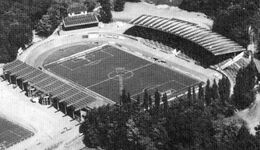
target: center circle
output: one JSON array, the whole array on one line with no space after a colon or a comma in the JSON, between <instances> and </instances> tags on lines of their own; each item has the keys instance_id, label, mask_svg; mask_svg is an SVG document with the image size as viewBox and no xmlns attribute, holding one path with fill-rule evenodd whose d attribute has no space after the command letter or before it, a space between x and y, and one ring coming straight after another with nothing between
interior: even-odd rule
<instances>
[{"instance_id":1,"label":"center circle","mask_svg":"<svg viewBox=\"0 0 260 150\"><path fill-rule=\"evenodd\" d=\"M126 80L131 78L132 76L133 78L134 73L131 71L129 71L124 68L118 67L119 68L114 68L116 69L108 74L108 78L114 80L119 81L119 77L122 77L123 80Z\"/></svg>"}]
</instances>

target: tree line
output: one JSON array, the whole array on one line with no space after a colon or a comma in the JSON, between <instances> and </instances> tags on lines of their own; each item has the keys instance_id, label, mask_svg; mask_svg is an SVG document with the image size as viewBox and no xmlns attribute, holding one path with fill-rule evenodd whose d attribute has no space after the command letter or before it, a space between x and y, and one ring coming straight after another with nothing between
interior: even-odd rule
<instances>
[{"instance_id":1,"label":"tree line","mask_svg":"<svg viewBox=\"0 0 260 150\"><path fill-rule=\"evenodd\" d=\"M19 48L24 48L32 42L33 34L34 29L38 35L43 36L48 36L52 34L55 29L59 26L63 18L67 16L67 9L71 4L75 4L75 2L71 2L51 0L22 0L24 1L16 0L1 0L0 3L0 53L1 51L0 59L0 63L4 63L12 61L16 59L17 53ZM99 4L101 7L98 13L98 17L101 22L108 23L112 21L112 15L111 10L113 7L115 11L122 11L124 7L125 0L117 0L113 1L113 3L109 0L86 0L79 4L81 5L85 5L88 11L93 11ZM130 1L136 2L139 0L127 0Z\"/></svg>"},{"instance_id":2,"label":"tree line","mask_svg":"<svg viewBox=\"0 0 260 150\"><path fill-rule=\"evenodd\" d=\"M248 29L251 25L258 35L258 30L260 26L260 13L259 9L260 5L260 0L183 0L182 4L179 7L186 10L200 12L204 13L214 20L213 31L217 32L237 42L241 45L245 47L249 44Z\"/></svg>"},{"instance_id":3,"label":"tree line","mask_svg":"<svg viewBox=\"0 0 260 150\"><path fill-rule=\"evenodd\" d=\"M64 3L58 3L53 0L22 0L24 1L16 0L1 0L0 3L0 53L1 51L0 59L0 63L4 63L12 61L16 58L18 49L20 48L24 48L32 42L33 35L32 31L35 30L38 34L45 33L50 34L60 22L60 15L67 9L63 9Z\"/></svg>"},{"instance_id":4,"label":"tree line","mask_svg":"<svg viewBox=\"0 0 260 150\"><path fill-rule=\"evenodd\" d=\"M204 92L195 92L179 98L173 103L169 103L166 94L162 94L163 96L157 91L152 95L153 99L145 90L140 100L131 100L130 95L124 91L121 98L123 104L119 106L104 106L90 111L87 115L84 122L80 127L80 133L84 134L83 142L87 147L96 148L120 150L121 149L128 150L176 150L197 149L201 150L205 149L229 149L244 150L245 148L255 150L260 148L259 137L258 135L254 136L249 133L245 125L241 122L238 124L233 122L226 124L224 122L227 117L233 114L229 112L232 107L228 105L229 101L220 101L221 97L225 97L229 93L224 93L218 88L217 98L214 95L215 81L209 88L211 95L207 98L211 99L206 104L206 88ZM226 78L221 81L219 81L217 87L226 87L225 82ZM203 89L200 84L199 90ZM158 102L163 102L162 106ZM199 95L202 97L199 99Z\"/></svg>"},{"instance_id":5,"label":"tree line","mask_svg":"<svg viewBox=\"0 0 260 150\"><path fill-rule=\"evenodd\" d=\"M120 149L151 150L175 150L197 149L201 150L205 149L221 150L219 149L234 150L232 149L241 150L247 149L256 150L260 149L260 125L255 128L257 135L251 135L248 130L244 122L233 117L235 109L242 109L246 108L254 101L256 92L254 88L256 81L256 70L252 61L248 66L241 69L238 73L233 94L231 95L230 84L229 79L225 77L219 80L208 80L203 88L202 83L195 87L189 87L186 94L177 98L173 101L169 101L166 93L160 93L157 89L151 96L147 90L144 90L143 94L136 97L136 101L132 99L130 94L124 89L120 98L120 105L114 106L104 106L90 111L85 118L85 122L80 127L80 133L84 134L83 142L87 147L120 150Z\"/></svg>"}]
</instances>

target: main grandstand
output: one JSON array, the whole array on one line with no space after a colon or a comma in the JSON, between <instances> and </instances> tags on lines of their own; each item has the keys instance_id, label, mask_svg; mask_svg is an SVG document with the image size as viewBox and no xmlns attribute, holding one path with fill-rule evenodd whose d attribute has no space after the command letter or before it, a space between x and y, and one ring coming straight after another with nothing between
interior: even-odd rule
<instances>
[{"instance_id":1,"label":"main grandstand","mask_svg":"<svg viewBox=\"0 0 260 150\"><path fill-rule=\"evenodd\" d=\"M218 34L194 24L184 21L172 18L173 19L164 18L155 16L145 15L141 15L141 16L129 22L134 25L134 26L126 31L125 34L139 37L153 41L157 41L162 44L171 47L179 49L183 53L194 59L203 66L208 67L223 61L245 50L245 48L230 40Z\"/></svg>"},{"instance_id":2,"label":"main grandstand","mask_svg":"<svg viewBox=\"0 0 260 150\"><path fill-rule=\"evenodd\" d=\"M47 57L40 68L32 63L30 65L19 60L13 62L4 66L4 78L10 82L17 85L22 89L26 91L29 96L33 95L41 97L43 103L50 104L73 118L77 119L81 119L81 112L104 105L111 105L119 103L120 78L123 79L123 85L126 90L131 93L133 101L142 95L143 91L147 88L151 95L157 88L162 93L167 93L170 99L186 93L188 88L192 86L196 86L203 81L193 77L197 75L191 71L188 75L182 71L187 67L176 64L171 65L171 59L179 58L190 60L194 60L196 65L219 70L227 76L233 81L236 75L236 70L248 64L248 58L244 55L245 48L230 40L218 34L188 22L180 20L147 15L142 15L129 23L131 27L125 30L124 34L116 34L109 39L104 39L104 37L109 38L111 37L102 35L113 35L113 33L95 32L95 34L84 34L79 37L85 40L100 41L101 37L102 44L95 47L89 47L84 50L72 52L68 50L69 55L65 55L65 51L53 51L51 55ZM131 41L161 51L165 54L158 53L158 55L167 56L168 60L162 60L148 51L149 57L143 54L139 55L124 47L124 42L121 41L129 37L127 42ZM69 17L69 21L65 19L63 25L65 29L71 20L72 28L82 26ZM176 50L180 52L176 56L171 53ZM65 49L73 49L71 45ZM138 54L144 52L137 49ZM229 72L231 66L233 71ZM68 36L65 38L74 38ZM85 16L87 14L80 14ZM114 43L111 44L112 39ZM153 59L161 61L154 61Z\"/></svg>"}]
</instances>

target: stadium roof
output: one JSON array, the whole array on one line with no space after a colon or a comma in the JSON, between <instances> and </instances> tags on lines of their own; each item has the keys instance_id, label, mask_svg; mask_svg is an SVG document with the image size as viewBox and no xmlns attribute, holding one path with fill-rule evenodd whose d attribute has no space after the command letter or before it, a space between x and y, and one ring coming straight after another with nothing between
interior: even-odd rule
<instances>
[{"instance_id":1,"label":"stadium roof","mask_svg":"<svg viewBox=\"0 0 260 150\"><path fill-rule=\"evenodd\" d=\"M130 23L139 26L141 26L158 30L174 34L175 35L184 38L197 44L201 46L215 55L222 55L231 53L240 52L245 50L245 48L241 46L227 38L217 33L215 33L210 30L201 27L195 24L185 21L177 19L172 18L172 19L154 16L148 15L142 15L137 18L130 21Z\"/></svg>"},{"instance_id":2,"label":"stadium roof","mask_svg":"<svg viewBox=\"0 0 260 150\"><path fill-rule=\"evenodd\" d=\"M70 85L57 78L50 75L25 63L19 60L16 60L12 62L5 65L4 64L3 70L6 74L7 72L10 74L14 76L16 76L17 79L21 79L25 82L29 82L31 86L32 86L46 94L50 94L53 98L54 97L58 98L58 101L66 103L66 105L71 106L77 111L83 108L91 108L93 107L87 105L91 102L95 102L100 103L98 99L96 98L101 98L102 97L97 94L89 92L91 91L86 91L79 89L73 85ZM112 104L113 102L109 100L109 102L107 101L102 104L107 104L111 103Z\"/></svg>"},{"instance_id":3,"label":"stadium roof","mask_svg":"<svg viewBox=\"0 0 260 150\"><path fill-rule=\"evenodd\" d=\"M63 21L64 26L65 28L68 27L72 27L84 25L90 24L97 23L99 22L97 18L93 13L90 13L88 14L73 16L66 17Z\"/></svg>"}]
</instances>

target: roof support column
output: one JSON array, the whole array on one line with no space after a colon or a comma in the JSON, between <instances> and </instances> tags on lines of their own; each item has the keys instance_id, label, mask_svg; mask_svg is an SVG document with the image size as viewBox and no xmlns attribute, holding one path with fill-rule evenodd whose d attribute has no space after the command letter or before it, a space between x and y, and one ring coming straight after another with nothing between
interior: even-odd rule
<instances>
[{"instance_id":1,"label":"roof support column","mask_svg":"<svg viewBox=\"0 0 260 150\"><path fill-rule=\"evenodd\" d=\"M12 84L11 75L9 73L9 79L8 80L10 84Z\"/></svg>"},{"instance_id":2,"label":"roof support column","mask_svg":"<svg viewBox=\"0 0 260 150\"><path fill-rule=\"evenodd\" d=\"M64 110L65 115L67 115L68 114L67 109L67 107L63 102Z\"/></svg>"},{"instance_id":3,"label":"roof support column","mask_svg":"<svg viewBox=\"0 0 260 150\"><path fill-rule=\"evenodd\" d=\"M73 108L72 113L72 118L75 119L75 112Z\"/></svg>"}]
</instances>

